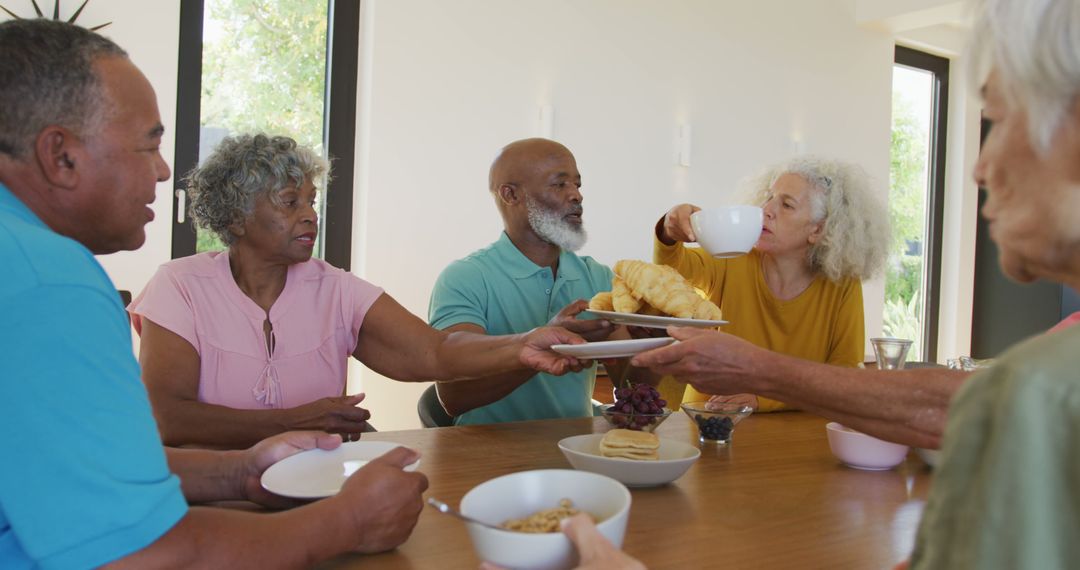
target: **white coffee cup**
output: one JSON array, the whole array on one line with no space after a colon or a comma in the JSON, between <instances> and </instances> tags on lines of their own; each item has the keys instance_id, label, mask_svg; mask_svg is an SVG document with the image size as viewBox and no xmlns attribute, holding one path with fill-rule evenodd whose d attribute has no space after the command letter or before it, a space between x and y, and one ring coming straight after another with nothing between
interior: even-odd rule
<instances>
[{"instance_id":1,"label":"white coffee cup","mask_svg":"<svg viewBox=\"0 0 1080 570\"><path fill-rule=\"evenodd\" d=\"M728 258L746 254L752 248L759 238L762 230L763 220L763 209L756 206L741 205L737 206L726 206L703 209L690 216L691 225L699 245L714 258Z\"/></svg>"}]
</instances>

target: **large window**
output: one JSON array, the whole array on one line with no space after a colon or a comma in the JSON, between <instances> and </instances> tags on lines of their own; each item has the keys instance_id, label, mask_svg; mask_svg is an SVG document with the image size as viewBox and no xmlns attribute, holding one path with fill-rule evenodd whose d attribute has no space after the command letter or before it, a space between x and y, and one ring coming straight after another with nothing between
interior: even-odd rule
<instances>
[{"instance_id":1,"label":"large window","mask_svg":"<svg viewBox=\"0 0 1080 570\"><path fill-rule=\"evenodd\" d=\"M215 236L195 228L185 213L186 199L182 176L206 157L226 135L239 133L262 132L287 135L333 159L334 177L332 184L319 198L321 229L316 252L338 267L348 268L350 255L356 72L359 17L359 0L182 0L177 149L173 237L173 258L223 247Z\"/></svg>"},{"instance_id":2,"label":"large window","mask_svg":"<svg viewBox=\"0 0 1080 570\"><path fill-rule=\"evenodd\" d=\"M884 315L884 333L890 336L914 340L908 360L936 360L942 214L944 184L948 70L948 60L897 45L893 75L892 128L889 208L893 231L893 241L887 269Z\"/></svg>"}]
</instances>

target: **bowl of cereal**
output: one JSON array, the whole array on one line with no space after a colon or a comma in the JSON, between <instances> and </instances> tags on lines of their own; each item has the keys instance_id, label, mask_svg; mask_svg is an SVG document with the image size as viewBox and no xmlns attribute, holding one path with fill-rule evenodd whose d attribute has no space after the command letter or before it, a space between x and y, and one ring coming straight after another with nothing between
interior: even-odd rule
<instances>
[{"instance_id":1,"label":"bowl of cereal","mask_svg":"<svg viewBox=\"0 0 1080 570\"><path fill-rule=\"evenodd\" d=\"M602 448L602 441L609 434L587 434L564 438L558 442L558 447L571 465L576 469L606 475L615 479L630 487L646 487L663 485L674 481L683 475L700 457L701 453L699 447L679 441L658 438L655 458L640 458L631 456L611 454L606 455Z\"/></svg>"},{"instance_id":2,"label":"bowl of cereal","mask_svg":"<svg viewBox=\"0 0 1080 570\"><path fill-rule=\"evenodd\" d=\"M466 493L460 504L460 512L484 523L505 528L496 529L468 522L466 526L477 554L482 560L508 568L537 570L571 568L577 564L577 553L571 542L560 531L558 521L576 511L585 512L595 520L599 531L618 547L622 545L632 497L625 485L609 477L585 471L565 470L533 470L509 474L481 483Z\"/></svg>"}]
</instances>

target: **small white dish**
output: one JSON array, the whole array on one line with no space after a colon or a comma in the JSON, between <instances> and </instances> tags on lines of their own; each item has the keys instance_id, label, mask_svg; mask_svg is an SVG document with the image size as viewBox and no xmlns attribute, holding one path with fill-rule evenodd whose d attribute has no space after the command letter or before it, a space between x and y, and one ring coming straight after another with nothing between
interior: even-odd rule
<instances>
[{"instance_id":1,"label":"small white dish","mask_svg":"<svg viewBox=\"0 0 1080 570\"><path fill-rule=\"evenodd\" d=\"M647 487L663 485L679 479L700 457L701 453L698 447L683 442L660 438L659 459L654 461L604 457L600 455L599 447L604 434L587 434L564 438L558 442L558 446L566 458L575 469L597 473L611 477L630 487Z\"/></svg>"},{"instance_id":2,"label":"small white dish","mask_svg":"<svg viewBox=\"0 0 1080 570\"><path fill-rule=\"evenodd\" d=\"M631 356L644 351L669 345L676 340L671 337L660 337L656 338L647 338L593 342L573 345L569 344L560 344L552 345L551 349L562 354L587 359L617 358Z\"/></svg>"},{"instance_id":3,"label":"small white dish","mask_svg":"<svg viewBox=\"0 0 1080 570\"><path fill-rule=\"evenodd\" d=\"M862 470L879 471L891 469L904 461L909 450L908 446L885 441L851 429L836 422L829 422L826 426L829 445L831 450L836 457L847 466Z\"/></svg>"},{"instance_id":4,"label":"small white dish","mask_svg":"<svg viewBox=\"0 0 1080 570\"><path fill-rule=\"evenodd\" d=\"M700 328L714 328L729 323L725 320L714 320L679 318L667 316L647 315L590 309L582 312L592 314L616 324L663 329L669 326L680 326Z\"/></svg>"},{"instance_id":5,"label":"small white dish","mask_svg":"<svg viewBox=\"0 0 1080 570\"><path fill-rule=\"evenodd\" d=\"M280 496L305 499L317 499L335 495L349 476L368 462L401 445L393 442L371 441L344 442L338 449L331 450L313 449L290 456L272 465L265 470L261 478L261 484L267 490ZM419 461L405 467L405 471L415 471L419 464Z\"/></svg>"}]
</instances>

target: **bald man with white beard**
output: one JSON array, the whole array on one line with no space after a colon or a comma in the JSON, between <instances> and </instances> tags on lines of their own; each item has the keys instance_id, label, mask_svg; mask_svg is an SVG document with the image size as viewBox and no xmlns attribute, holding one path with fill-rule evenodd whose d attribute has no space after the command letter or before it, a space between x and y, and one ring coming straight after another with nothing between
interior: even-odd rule
<instances>
[{"instance_id":1,"label":"bald man with white beard","mask_svg":"<svg viewBox=\"0 0 1080 570\"><path fill-rule=\"evenodd\" d=\"M535 138L516 141L503 148L492 163L489 175L489 190L504 221L504 231L496 242L450 264L439 277L433 289L429 309L429 323L437 329L468 331L493 335L517 333L547 324L562 326L593 342L611 337L628 338L624 330L606 321L576 318L594 294L611 289L612 270L589 257L574 254L587 241L583 221L581 178L573 154L563 145L547 139ZM591 396L597 371L595 367L557 377L525 370L464 382L437 384L440 401L457 425L592 416Z\"/></svg>"}]
</instances>

